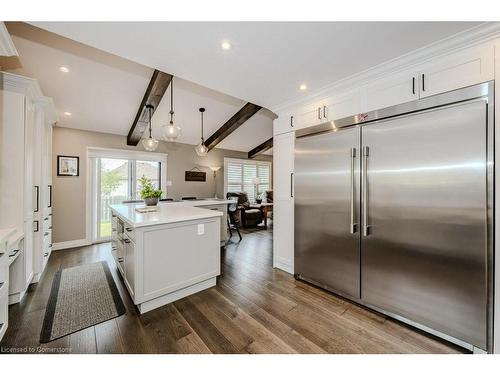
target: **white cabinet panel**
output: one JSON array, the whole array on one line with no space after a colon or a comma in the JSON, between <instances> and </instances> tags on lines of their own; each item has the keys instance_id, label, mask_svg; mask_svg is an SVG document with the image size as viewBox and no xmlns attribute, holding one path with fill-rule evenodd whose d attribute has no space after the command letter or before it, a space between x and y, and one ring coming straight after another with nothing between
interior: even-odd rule
<instances>
[{"instance_id":1,"label":"white cabinet panel","mask_svg":"<svg viewBox=\"0 0 500 375\"><path fill-rule=\"evenodd\" d=\"M273 141L273 188L274 200L291 200L293 193L292 188L294 152L295 133L293 132L288 133L276 136Z\"/></svg>"},{"instance_id":2,"label":"white cabinet panel","mask_svg":"<svg viewBox=\"0 0 500 375\"><path fill-rule=\"evenodd\" d=\"M125 279L128 285L129 290L133 298L135 292L135 272L136 274L135 268L136 264L135 259L135 248L134 243L129 239L125 236L124 257L124 263Z\"/></svg>"},{"instance_id":3,"label":"white cabinet panel","mask_svg":"<svg viewBox=\"0 0 500 375\"><path fill-rule=\"evenodd\" d=\"M419 98L419 76L417 71L412 70L398 73L378 80L365 86L362 88L364 99L363 112L367 112L415 100Z\"/></svg>"},{"instance_id":4,"label":"white cabinet panel","mask_svg":"<svg viewBox=\"0 0 500 375\"><path fill-rule=\"evenodd\" d=\"M326 104L321 101L318 101L311 105L308 105L302 108L300 112L297 116L297 120L294 128L299 129L308 127L320 124L324 122L328 121L328 119L325 115Z\"/></svg>"},{"instance_id":5,"label":"white cabinet panel","mask_svg":"<svg viewBox=\"0 0 500 375\"><path fill-rule=\"evenodd\" d=\"M494 47L491 45L483 45L458 52L425 64L420 69L420 96L421 98L465 87L494 79Z\"/></svg>"},{"instance_id":6,"label":"white cabinet panel","mask_svg":"<svg viewBox=\"0 0 500 375\"><path fill-rule=\"evenodd\" d=\"M287 112L284 112L279 114L278 118L275 119L273 123L273 135L282 134L293 130L295 125L296 120L292 114Z\"/></svg>"},{"instance_id":7,"label":"white cabinet panel","mask_svg":"<svg viewBox=\"0 0 500 375\"><path fill-rule=\"evenodd\" d=\"M294 159L295 133L293 132L274 137L273 154L273 179L274 183L273 232L273 263L274 267L282 269L289 273L293 273L293 258L294 216L293 181Z\"/></svg>"},{"instance_id":8,"label":"white cabinet panel","mask_svg":"<svg viewBox=\"0 0 500 375\"><path fill-rule=\"evenodd\" d=\"M354 115L362 112L361 90L354 90L336 95L335 95L323 101L322 103L325 107L324 109L325 115L325 120L321 122L332 121L337 120L345 117Z\"/></svg>"}]
</instances>

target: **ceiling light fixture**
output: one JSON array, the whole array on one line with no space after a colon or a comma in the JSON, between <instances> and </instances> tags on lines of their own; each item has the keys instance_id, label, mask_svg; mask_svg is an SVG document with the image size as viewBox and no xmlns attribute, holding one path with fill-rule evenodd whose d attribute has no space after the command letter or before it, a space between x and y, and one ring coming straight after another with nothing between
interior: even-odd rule
<instances>
[{"instance_id":1,"label":"ceiling light fixture","mask_svg":"<svg viewBox=\"0 0 500 375\"><path fill-rule=\"evenodd\" d=\"M144 147L147 151L153 151L157 148L159 141L152 137L152 111L154 107L149 104L145 106L149 111L149 137L146 139L142 139L142 143Z\"/></svg>"},{"instance_id":2,"label":"ceiling light fixture","mask_svg":"<svg viewBox=\"0 0 500 375\"><path fill-rule=\"evenodd\" d=\"M61 66L59 69L60 71L64 73L68 73L70 71L69 68L68 68L65 66Z\"/></svg>"},{"instance_id":3,"label":"ceiling light fixture","mask_svg":"<svg viewBox=\"0 0 500 375\"><path fill-rule=\"evenodd\" d=\"M203 128L204 122L203 124L205 108L199 108L199 110L201 114L201 140L199 144L195 147L195 151L198 156L202 157L206 156L208 152L208 148L205 146L204 141L203 132Z\"/></svg>"},{"instance_id":4,"label":"ceiling light fixture","mask_svg":"<svg viewBox=\"0 0 500 375\"><path fill-rule=\"evenodd\" d=\"M174 115L173 104L173 80L173 76L170 84L171 90L171 94L170 113L169 111L170 117L170 121L168 125L162 125L161 130L163 138L168 141L173 141L177 139L181 134L181 129L179 126L175 125L173 119Z\"/></svg>"},{"instance_id":5,"label":"ceiling light fixture","mask_svg":"<svg viewBox=\"0 0 500 375\"><path fill-rule=\"evenodd\" d=\"M63 114L66 116L68 116L68 117L72 115L72 113L67 111L66 110Z\"/></svg>"},{"instance_id":6,"label":"ceiling light fixture","mask_svg":"<svg viewBox=\"0 0 500 375\"><path fill-rule=\"evenodd\" d=\"M301 84L299 87L299 88L301 91L305 91L307 89L307 85L305 84Z\"/></svg>"},{"instance_id":7,"label":"ceiling light fixture","mask_svg":"<svg viewBox=\"0 0 500 375\"><path fill-rule=\"evenodd\" d=\"M231 45L230 42L226 41L223 41L221 44L221 48L224 50L229 50L231 49Z\"/></svg>"}]
</instances>

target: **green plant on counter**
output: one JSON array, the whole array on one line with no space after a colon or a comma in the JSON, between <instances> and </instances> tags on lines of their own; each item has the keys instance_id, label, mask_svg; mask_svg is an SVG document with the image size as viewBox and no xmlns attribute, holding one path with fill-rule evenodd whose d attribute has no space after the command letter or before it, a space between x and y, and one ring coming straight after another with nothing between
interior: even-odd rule
<instances>
[{"instance_id":1,"label":"green plant on counter","mask_svg":"<svg viewBox=\"0 0 500 375\"><path fill-rule=\"evenodd\" d=\"M139 182L141 186L140 194L142 199L151 198L161 198L162 194L163 194L162 190L156 189L154 188L152 180L147 178L143 175L139 180Z\"/></svg>"}]
</instances>

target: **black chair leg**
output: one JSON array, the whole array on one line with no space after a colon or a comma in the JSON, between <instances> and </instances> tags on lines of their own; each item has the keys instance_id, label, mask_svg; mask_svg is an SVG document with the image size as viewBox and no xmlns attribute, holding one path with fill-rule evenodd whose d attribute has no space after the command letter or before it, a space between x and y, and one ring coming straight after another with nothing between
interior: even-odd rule
<instances>
[{"instance_id":1,"label":"black chair leg","mask_svg":"<svg viewBox=\"0 0 500 375\"><path fill-rule=\"evenodd\" d=\"M230 235L230 239L232 237L231 224L229 219L228 217L227 222Z\"/></svg>"},{"instance_id":2,"label":"black chair leg","mask_svg":"<svg viewBox=\"0 0 500 375\"><path fill-rule=\"evenodd\" d=\"M239 230L238 226L235 226L237 232L239 237L239 241L243 240L242 239L242 237Z\"/></svg>"}]
</instances>

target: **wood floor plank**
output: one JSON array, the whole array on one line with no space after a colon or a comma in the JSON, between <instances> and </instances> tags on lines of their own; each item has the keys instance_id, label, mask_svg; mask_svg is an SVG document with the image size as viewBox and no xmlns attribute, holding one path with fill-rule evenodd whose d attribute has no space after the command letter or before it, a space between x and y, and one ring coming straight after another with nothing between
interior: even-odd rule
<instances>
[{"instance_id":1,"label":"wood floor plank","mask_svg":"<svg viewBox=\"0 0 500 375\"><path fill-rule=\"evenodd\" d=\"M174 305L183 316L192 328L202 339L211 352L221 354L241 353L241 351L236 348L236 346L231 343L196 307L196 306L187 299L182 299L174 302Z\"/></svg>"},{"instance_id":2,"label":"wood floor plank","mask_svg":"<svg viewBox=\"0 0 500 375\"><path fill-rule=\"evenodd\" d=\"M98 354L110 354L115 353L120 354L125 352L121 339L117 324L115 319L112 319L94 326L95 330L96 344Z\"/></svg>"},{"instance_id":3,"label":"wood floor plank","mask_svg":"<svg viewBox=\"0 0 500 375\"><path fill-rule=\"evenodd\" d=\"M95 330L93 326L74 333L69 336L69 347L72 354L97 354L97 348L96 343Z\"/></svg>"}]
</instances>

